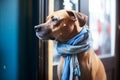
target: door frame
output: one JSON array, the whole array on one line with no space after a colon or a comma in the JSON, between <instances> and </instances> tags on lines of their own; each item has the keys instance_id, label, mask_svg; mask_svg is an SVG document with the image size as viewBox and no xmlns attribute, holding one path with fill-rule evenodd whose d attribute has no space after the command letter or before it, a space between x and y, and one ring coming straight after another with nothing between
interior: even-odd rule
<instances>
[{"instance_id":1,"label":"door frame","mask_svg":"<svg viewBox=\"0 0 120 80\"><path fill-rule=\"evenodd\" d=\"M120 22L119 24L120 20L120 16L119 14L120 14L119 6L120 7L119 5L120 1L118 0L116 0L116 9L117 13L116 11L116 16L119 16L119 17L116 17L116 32L115 39L116 37L115 42L115 56L106 58L103 58L101 59L105 67L106 71L107 72L109 77L111 78L111 75L113 75L115 76L111 79L113 80L117 80L119 78L119 74L118 70L120 70L119 68L120 63L118 63L120 58L119 50L120 46ZM51 74L54 73L52 68L50 67L52 63L49 62L52 61L51 56L52 55L50 55L52 51L51 50L50 48L49 50L49 45L51 48L51 43L53 42L49 41L51 42L47 41L39 41L39 50L40 48L39 55L39 80L43 79L46 80L54 80L52 79L54 78L58 78L55 76ZM47 0L39 0L40 9L39 10L39 17L40 21L39 19L40 23L46 22L45 21L45 19L49 12L50 12L49 8L50 4L49 6L49 1ZM79 6L80 10L80 12L86 12L81 10L82 6ZM55 69L56 70L57 70L56 66L54 66L55 72L56 73ZM85 0L82 0L81 0L81 3L79 4L82 4L82 1L85 2L83 1ZM88 4L87 2L86 5ZM87 14L89 15L88 12ZM48 60L51 59L50 61ZM52 77L50 76L53 76L53 78ZM112 66L111 64L112 62ZM51 75L49 75L50 73Z\"/></svg>"}]
</instances>

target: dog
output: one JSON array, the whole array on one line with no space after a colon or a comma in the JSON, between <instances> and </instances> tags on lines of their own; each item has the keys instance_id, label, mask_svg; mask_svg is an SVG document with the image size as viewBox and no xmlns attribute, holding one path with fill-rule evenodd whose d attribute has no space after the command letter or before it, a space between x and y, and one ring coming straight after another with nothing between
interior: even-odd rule
<instances>
[{"instance_id":1,"label":"dog","mask_svg":"<svg viewBox=\"0 0 120 80\"><path fill-rule=\"evenodd\" d=\"M87 17L86 15L79 12L77 12L73 10L60 10L56 11L51 14L46 18L46 22L38 25L34 27L36 32L36 36L40 39L45 40L56 40L57 42L64 43L67 41L68 41L75 36L81 32L83 28L83 26L87 26L86 21L87 23ZM77 54L77 56L80 67L81 74L79 80L107 80L106 75L106 73L103 65L101 61L97 56L96 53L95 53L93 48L90 48L90 49L84 52L81 53L83 54ZM59 80L63 80L62 77L62 72L64 71L62 71L64 64L64 63L66 56L61 56L60 59L57 70ZM72 80L78 80L74 78L74 79L72 78Z\"/></svg>"}]
</instances>

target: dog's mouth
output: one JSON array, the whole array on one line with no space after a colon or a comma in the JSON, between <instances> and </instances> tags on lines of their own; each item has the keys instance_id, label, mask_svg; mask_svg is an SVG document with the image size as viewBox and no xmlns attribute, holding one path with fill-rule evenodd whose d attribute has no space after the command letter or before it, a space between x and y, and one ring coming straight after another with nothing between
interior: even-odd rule
<instances>
[{"instance_id":1,"label":"dog's mouth","mask_svg":"<svg viewBox=\"0 0 120 80\"><path fill-rule=\"evenodd\" d=\"M50 40L48 39L54 40L54 38L49 36L49 35L51 32L51 30L49 29L44 29L44 28L40 30L35 30L36 32L36 36L41 40Z\"/></svg>"},{"instance_id":2,"label":"dog's mouth","mask_svg":"<svg viewBox=\"0 0 120 80\"><path fill-rule=\"evenodd\" d=\"M36 32L36 36L40 39L42 40L46 40L50 38L48 37L49 31L48 30L46 31L42 31Z\"/></svg>"},{"instance_id":3,"label":"dog's mouth","mask_svg":"<svg viewBox=\"0 0 120 80\"><path fill-rule=\"evenodd\" d=\"M47 39L49 38L44 34L40 32L36 32L36 36L40 39L42 40Z\"/></svg>"},{"instance_id":4,"label":"dog's mouth","mask_svg":"<svg viewBox=\"0 0 120 80\"><path fill-rule=\"evenodd\" d=\"M37 32L36 31L36 36L41 40L50 40L48 39L53 40L54 40L56 39L47 35L42 35Z\"/></svg>"}]
</instances>

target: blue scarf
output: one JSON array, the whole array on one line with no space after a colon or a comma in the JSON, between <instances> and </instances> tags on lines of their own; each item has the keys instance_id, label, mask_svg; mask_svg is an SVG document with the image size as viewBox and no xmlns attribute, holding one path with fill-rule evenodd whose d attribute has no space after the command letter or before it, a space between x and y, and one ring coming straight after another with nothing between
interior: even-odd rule
<instances>
[{"instance_id":1,"label":"blue scarf","mask_svg":"<svg viewBox=\"0 0 120 80\"><path fill-rule=\"evenodd\" d=\"M92 37L89 29L84 27L83 28L79 34L78 34L74 37L68 41L64 43L57 42L57 46L56 44L57 50L59 55L64 56L65 56L65 59L62 71L62 80L73 80L73 77L76 78L75 80L79 79L81 74L80 69L79 63L78 61L77 54L84 53L84 52L89 50L91 48L92 44Z\"/></svg>"}]
</instances>

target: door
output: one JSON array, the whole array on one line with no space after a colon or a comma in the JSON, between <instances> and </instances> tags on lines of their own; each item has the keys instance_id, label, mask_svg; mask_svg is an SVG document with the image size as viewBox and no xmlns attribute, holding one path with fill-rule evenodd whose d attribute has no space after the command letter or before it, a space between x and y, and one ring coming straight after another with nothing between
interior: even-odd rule
<instances>
[{"instance_id":1,"label":"door","mask_svg":"<svg viewBox=\"0 0 120 80\"><path fill-rule=\"evenodd\" d=\"M119 36L118 18L116 18L116 10L118 6L116 4L117 1L115 0L97 0L99 1L93 0L56 0L50 0L48 1L50 2L44 1L48 3L45 4L50 4L46 6L48 11L47 13L49 14L54 11L61 9L73 9L77 11L79 11L85 14L89 17L88 20L88 24L92 32L94 43L93 41L93 46L95 50L96 53L102 61L105 67L105 68L107 75L108 80L117 80L116 73L117 73L117 69L118 65L117 64L119 54L118 56L119 43L118 45L119 39L120 34ZM53 41L40 41L40 49L44 50L42 51L44 52L40 52L40 59L43 59L38 61L43 64L42 69L40 65L39 68L40 74L42 74L41 70L44 74L41 76L46 75L47 77L43 79L48 80L58 80L57 75L57 66L59 59L59 55L58 57L57 52L54 46L55 46L56 43ZM45 19L45 16L44 17Z\"/></svg>"}]
</instances>

